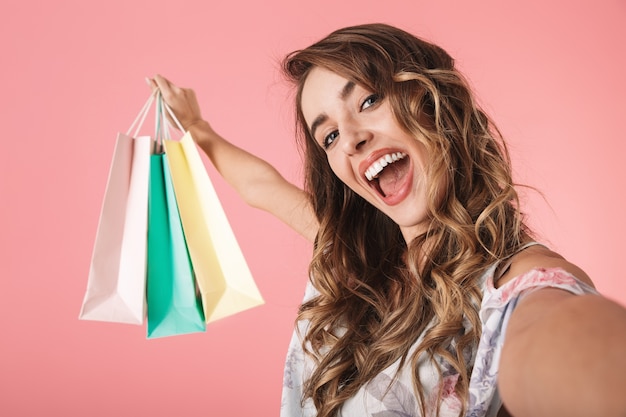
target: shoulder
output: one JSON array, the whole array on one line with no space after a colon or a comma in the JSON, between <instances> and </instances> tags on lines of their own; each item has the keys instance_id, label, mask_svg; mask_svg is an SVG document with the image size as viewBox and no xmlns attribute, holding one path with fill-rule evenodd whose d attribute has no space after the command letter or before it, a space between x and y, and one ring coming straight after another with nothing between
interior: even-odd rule
<instances>
[{"instance_id":1,"label":"shoulder","mask_svg":"<svg viewBox=\"0 0 626 417\"><path fill-rule=\"evenodd\" d=\"M589 276L579 267L565 259L563 256L541 245L534 245L514 255L511 260L510 265L506 271L502 271L501 277L494 283L496 287L500 287L515 278L533 269L540 268L560 268L571 274L581 281L593 287L593 283Z\"/></svg>"}]
</instances>

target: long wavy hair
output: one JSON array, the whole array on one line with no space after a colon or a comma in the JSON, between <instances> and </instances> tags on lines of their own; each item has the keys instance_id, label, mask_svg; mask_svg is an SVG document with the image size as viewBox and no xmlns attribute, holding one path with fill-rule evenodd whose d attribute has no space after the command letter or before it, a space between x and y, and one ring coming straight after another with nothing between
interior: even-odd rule
<instances>
[{"instance_id":1,"label":"long wavy hair","mask_svg":"<svg viewBox=\"0 0 626 417\"><path fill-rule=\"evenodd\" d=\"M422 414L426 417L425 394L418 372L419 362L425 358L432 361L443 377L443 362L460 374L455 389L463 404L462 416L468 401L468 388L472 365L470 358L480 338L481 328L478 312L482 296L479 279L489 265L515 252L530 236L523 220L512 178L508 152L498 130L476 102L466 81L455 67L453 59L441 48L397 28L382 24L370 24L339 29L310 47L289 54L282 63L285 74L296 85L296 113L298 134L305 154L305 186L320 225L310 266L310 277L319 294L301 306L297 320L309 320L308 330L302 337L305 351L316 365L304 387L303 400L311 398L320 417L337 416L343 403L377 375L396 361L412 370L414 388ZM430 158L427 174L429 226L426 231L407 244L396 224L341 182L330 168L325 152L310 134L301 109L302 88L309 72L314 66L328 69L378 94L390 103L394 115L400 126L424 144ZM424 334L416 349L410 347Z\"/></svg>"}]
</instances>

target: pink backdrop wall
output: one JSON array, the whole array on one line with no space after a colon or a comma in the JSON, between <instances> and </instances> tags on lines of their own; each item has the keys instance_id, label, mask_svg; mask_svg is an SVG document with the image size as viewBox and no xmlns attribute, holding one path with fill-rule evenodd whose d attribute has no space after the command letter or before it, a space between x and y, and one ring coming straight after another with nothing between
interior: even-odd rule
<instances>
[{"instance_id":1,"label":"pink backdrop wall","mask_svg":"<svg viewBox=\"0 0 626 417\"><path fill-rule=\"evenodd\" d=\"M626 281L623 270L626 228L624 194L626 183L624 122L626 89L626 3L622 0L544 2L540 0L519 2L385 1L255 1L245 2L110 0L106 2L5 0L0 4L1 110L3 150L0 154L0 416L66 415L117 416L277 415L280 399L282 364L296 309L304 287L310 245L268 215L245 206L216 175L214 183L267 305L210 325L206 333L147 341L141 327L79 321L77 317L85 287L94 236L116 132L127 128L149 92L142 79L159 72L196 89L205 113L216 129L236 143L274 163L290 180L300 181L299 157L291 136L291 99L277 69L279 59L287 52L306 45L340 26L377 21L394 24L441 44L455 56L510 143L518 180L541 189L546 199L529 192L524 204L532 222L547 242L587 271L604 294L626 305Z\"/></svg>"}]
</instances>

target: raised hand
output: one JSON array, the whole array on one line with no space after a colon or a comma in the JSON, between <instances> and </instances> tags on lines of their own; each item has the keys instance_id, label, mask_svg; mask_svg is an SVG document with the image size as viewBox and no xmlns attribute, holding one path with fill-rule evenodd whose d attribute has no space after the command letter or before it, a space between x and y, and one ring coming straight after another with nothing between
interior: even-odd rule
<instances>
[{"instance_id":1,"label":"raised hand","mask_svg":"<svg viewBox=\"0 0 626 417\"><path fill-rule=\"evenodd\" d=\"M172 110L182 126L185 130L189 130L192 126L206 122L202 117L200 107L197 100L195 92L189 88L182 88L177 86L163 76L157 74L153 79L147 78L146 80L153 90L158 88L160 90L164 100Z\"/></svg>"}]
</instances>

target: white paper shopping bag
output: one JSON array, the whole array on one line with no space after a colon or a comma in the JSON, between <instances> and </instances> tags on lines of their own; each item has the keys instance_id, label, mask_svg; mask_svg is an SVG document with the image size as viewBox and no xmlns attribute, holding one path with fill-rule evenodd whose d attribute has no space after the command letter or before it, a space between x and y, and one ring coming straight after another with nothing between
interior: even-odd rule
<instances>
[{"instance_id":1,"label":"white paper shopping bag","mask_svg":"<svg viewBox=\"0 0 626 417\"><path fill-rule=\"evenodd\" d=\"M138 133L154 98L153 93L129 129L127 134L119 133L117 139L107 182L91 261L86 292L79 315L79 319L126 323L142 325L146 311L145 283L146 275L148 195L150 168L151 140L149 136L133 137L129 135L132 129L137 126L134 136Z\"/></svg>"},{"instance_id":2,"label":"white paper shopping bag","mask_svg":"<svg viewBox=\"0 0 626 417\"><path fill-rule=\"evenodd\" d=\"M150 158L150 137L133 138L121 133L118 136L98 226L90 268L87 288L80 315L80 319L142 324L145 313L145 290L147 211Z\"/></svg>"}]
</instances>

